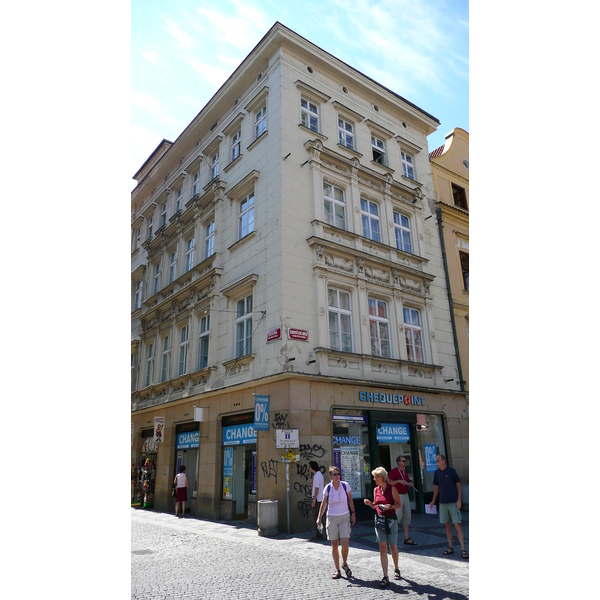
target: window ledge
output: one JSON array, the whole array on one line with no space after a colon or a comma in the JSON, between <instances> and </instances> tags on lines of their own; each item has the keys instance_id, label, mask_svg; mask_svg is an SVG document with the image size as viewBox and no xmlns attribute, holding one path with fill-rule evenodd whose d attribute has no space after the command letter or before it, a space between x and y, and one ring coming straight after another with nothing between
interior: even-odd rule
<instances>
[{"instance_id":1,"label":"window ledge","mask_svg":"<svg viewBox=\"0 0 600 600\"><path fill-rule=\"evenodd\" d=\"M329 138L318 131L316 131L308 127L307 127L301 123L297 125L302 129L315 135L319 138L324 141L327 141Z\"/></svg>"},{"instance_id":2,"label":"window ledge","mask_svg":"<svg viewBox=\"0 0 600 600\"><path fill-rule=\"evenodd\" d=\"M223 166L223 171L227 172L231 167L241 159L243 155L241 154L239 154L236 158L232 160L229 164L224 167Z\"/></svg>"},{"instance_id":3,"label":"window ledge","mask_svg":"<svg viewBox=\"0 0 600 600\"><path fill-rule=\"evenodd\" d=\"M364 155L353 148L348 148L347 146L343 145L338 142L337 146L349 152L355 156L360 158Z\"/></svg>"},{"instance_id":4,"label":"window ledge","mask_svg":"<svg viewBox=\"0 0 600 600\"><path fill-rule=\"evenodd\" d=\"M395 169L393 169L385 164L383 164L377 161L373 160L372 159L372 164L377 166L378 167L382 168L388 172L393 174L394 172L395 174Z\"/></svg>"},{"instance_id":5,"label":"window ledge","mask_svg":"<svg viewBox=\"0 0 600 600\"><path fill-rule=\"evenodd\" d=\"M268 130L265 130L262 134L251 143L251 144L245 149L250 150L263 139L267 136L268 132Z\"/></svg>"},{"instance_id":6,"label":"window ledge","mask_svg":"<svg viewBox=\"0 0 600 600\"><path fill-rule=\"evenodd\" d=\"M256 235L256 231L254 230L246 235L235 242L230 246L228 248L230 251L236 247L237 246L242 244L247 240L255 236Z\"/></svg>"}]
</instances>

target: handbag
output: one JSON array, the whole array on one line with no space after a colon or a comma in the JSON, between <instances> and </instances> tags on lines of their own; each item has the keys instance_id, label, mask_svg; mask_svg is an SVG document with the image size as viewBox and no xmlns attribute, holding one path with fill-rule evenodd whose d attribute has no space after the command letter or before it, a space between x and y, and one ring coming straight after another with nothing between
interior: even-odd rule
<instances>
[{"instance_id":1,"label":"handbag","mask_svg":"<svg viewBox=\"0 0 600 600\"><path fill-rule=\"evenodd\" d=\"M384 531L386 530L386 518L383 516L376 513L375 518L375 525L377 529Z\"/></svg>"},{"instance_id":2,"label":"handbag","mask_svg":"<svg viewBox=\"0 0 600 600\"><path fill-rule=\"evenodd\" d=\"M176 487L174 486L172 487L171 496L174 498L176 498Z\"/></svg>"}]
</instances>

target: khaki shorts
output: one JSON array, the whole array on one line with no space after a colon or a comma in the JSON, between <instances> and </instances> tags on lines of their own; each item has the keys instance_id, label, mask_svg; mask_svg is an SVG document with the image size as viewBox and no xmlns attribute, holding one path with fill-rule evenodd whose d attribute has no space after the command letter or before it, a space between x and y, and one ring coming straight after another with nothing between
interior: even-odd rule
<instances>
[{"instance_id":1,"label":"khaki shorts","mask_svg":"<svg viewBox=\"0 0 600 600\"><path fill-rule=\"evenodd\" d=\"M328 515L326 525L327 537L331 540L350 538L351 528L350 513L342 515Z\"/></svg>"},{"instance_id":2,"label":"khaki shorts","mask_svg":"<svg viewBox=\"0 0 600 600\"><path fill-rule=\"evenodd\" d=\"M406 494L399 494L401 502L401 508L396 510L396 514L398 519L398 522L403 525L410 525L411 521L411 512L410 501L408 493Z\"/></svg>"},{"instance_id":3,"label":"khaki shorts","mask_svg":"<svg viewBox=\"0 0 600 600\"><path fill-rule=\"evenodd\" d=\"M457 508L455 503L440 503L439 507L440 523L444 524L450 522L453 524L461 523L462 518L460 512Z\"/></svg>"}]
</instances>

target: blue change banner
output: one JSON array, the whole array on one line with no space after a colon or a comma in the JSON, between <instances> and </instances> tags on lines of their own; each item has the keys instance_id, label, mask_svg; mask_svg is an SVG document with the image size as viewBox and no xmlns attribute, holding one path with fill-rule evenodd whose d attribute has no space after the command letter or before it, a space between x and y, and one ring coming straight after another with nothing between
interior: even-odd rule
<instances>
[{"instance_id":1,"label":"blue change banner","mask_svg":"<svg viewBox=\"0 0 600 600\"><path fill-rule=\"evenodd\" d=\"M224 462L223 473L225 477L232 477L233 471L233 448L224 448Z\"/></svg>"},{"instance_id":2,"label":"blue change banner","mask_svg":"<svg viewBox=\"0 0 600 600\"><path fill-rule=\"evenodd\" d=\"M261 431L269 431L269 395L255 395L254 429Z\"/></svg>"},{"instance_id":3,"label":"blue change banner","mask_svg":"<svg viewBox=\"0 0 600 600\"><path fill-rule=\"evenodd\" d=\"M177 449L182 449L199 448L199 431L192 432L188 432L177 434Z\"/></svg>"},{"instance_id":4,"label":"blue change banner","mask_svg":"<svg viewBox=\"0 0 600 600\"><path fill-rule=\"evenodd\" d=\"M377 440L380 442L408 442L410 439L409 428L408 424L387 423L381 423L376 427L377 435Z\"/></svg>"},{"instance_id":5,"label":"blue change banner","mask_svg":"<svg viewBox=\"0 0 600 600\"><path fill-rule=\"evenodd\" d=\"M426 472L436 472L437 466L435 461L436 455L436 446L434 445L425 444L424 446L426 467Z\"/></svg>"},{"instance_id":6,"label":"blue change banner","mask_svg":"<svg viewBox=\"0 0 600 600\"><path fill-rule=\"evenodd\" d=\"M257 434L253 424L245 424L241 425L227 426L223 427L223 446L252 444L256 442Z\"/></svg>"}]
</instances>

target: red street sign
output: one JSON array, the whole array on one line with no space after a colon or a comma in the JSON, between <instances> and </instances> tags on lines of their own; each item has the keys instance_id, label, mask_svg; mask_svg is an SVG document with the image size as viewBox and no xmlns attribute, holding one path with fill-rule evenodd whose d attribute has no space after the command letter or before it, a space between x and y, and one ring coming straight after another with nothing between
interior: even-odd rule
<instances>
[{"instance_id":1,"label":"red street sign","mask_svg":"<svg viewBox=\"0 0 600 600\"><path fill-rule=\"evenodd\" d=\"M295 340L304 341L308 341L308 330L292 328L288 328L288 339Z\"/></svg>"},{"instance_id":2,"label":"red street sign","mask_svg":"<svg viewBox=\"0 0 600 600\"><path fill-rule=\"evenodd\" d=\"M267 343L272 341L279 340L282 338L281 331L281 327L276 327L276 328L268 330L267 333Z\"/></svg>"}]
</instances>

